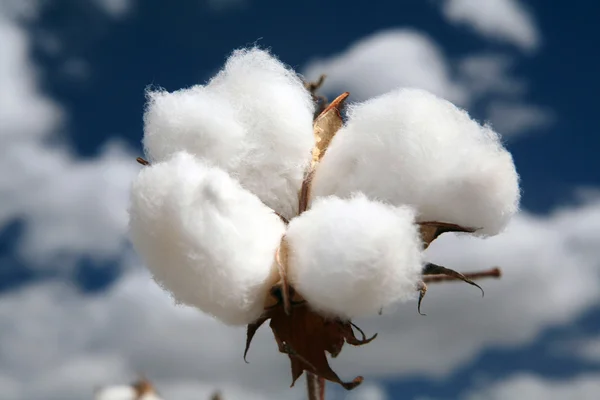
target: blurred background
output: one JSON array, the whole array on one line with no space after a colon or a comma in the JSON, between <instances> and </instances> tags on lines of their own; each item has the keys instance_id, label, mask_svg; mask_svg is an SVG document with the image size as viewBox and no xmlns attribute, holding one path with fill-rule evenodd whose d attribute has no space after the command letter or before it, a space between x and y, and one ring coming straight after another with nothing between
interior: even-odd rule
<instances>
[{"instance_id":1,"label":"blurred background","mask_svg":"<svg viewBox=\"0 0 600 400\"><path fill-rule=\"evenodd\" d=\"M481 281L487 295L482 299L477 289L456 283L431 286L424 304L425 317L417 315L415 303L404 304L378 317L356 321L367 334L378 332L380 337L366 347L347 349L332 364L343 380L362 374L367 382L351 393L329 384L329 399L600 399L600 186L598 97L600 60L597 56L599 3L510 0L297 1L245 0L0 0L0 398L4 400L73 400L92 398L95 387L127 383L143 375L153 381L166 400L206 400L215 389L221 389L225 399L303 399L304 382L292 389L288 358L278 353L268 326L260 331L249 353L250 365L243 362L245 330L229 328L192 309L177 307L152 281L128 243L126 233L129 184L140 168L144 90L151 85L173 90L204 82L215 73L233 49L254 44L271 49L279 58L310 79L328 74L323 90L331 97L347 90L355 102L404 86L420 86L465 107L478 120L489 123L502 134L522 177L523 209L503 235L485 240L443 236L427 251L430 260L464 272L499 265L505 274L501 280Z\"/></svg>"}]
</instances>

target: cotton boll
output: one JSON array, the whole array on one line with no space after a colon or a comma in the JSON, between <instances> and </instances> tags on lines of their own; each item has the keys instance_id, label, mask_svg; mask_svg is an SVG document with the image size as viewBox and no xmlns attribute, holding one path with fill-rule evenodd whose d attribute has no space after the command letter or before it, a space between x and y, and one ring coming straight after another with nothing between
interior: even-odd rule
<instances>
[{"instance_id":1,"label":"cotton boll","mask_svg":"<svg viewBox=\"0 0 600 400\"><path fill-rule=\"evenodd\" d=\"M261 314L263 305L274 271L274 256L285 228L280 218L254 195L243 188L223 170L200 161L188 153L178 152L170 159L143 168L132 187L130 211L130 230L132 242L158 283L171 293L176 301L196 307L228 324L246 324L252 322Z\"/></svg>"},{"instance_id":2,"label":"cotton boll","mask_svg":"<svg viewBox=\"0 0 600 400\"><path fill-rule=\"evenodd\" d=\"M135 390L132 386L122 385L116 386L111 386L100 389L95 395L95 400L136 400L137 394Z\"/></svg>"},{"instance_id":3,"label":"cotton boll","mask_svg":"<svg viewBox=\"0 0 600 400\"><path fill-rule=\"evenodd\" d=\"M164 160L175 152L184 150L204 159L224 169L237 179L244 187L254 193L266 204L288 219L297 214L298 194L306 168L310 160L314 139L312 131L312 120L314 109L312 98L297 75L272 56L268 52L255 48L235 51L220 72L205 86L197 86L171 93L164 91L148 92L148 103L144 119L145 126L144 145L148 157L154 162Z\"/></svg>"},{"instance_id":4,"label":"cotton boll","mask_svg":"<svg viewBox=\"0 0 600 400\"><path fill-rule=\"evenodd\" d=\"M156 91L148 91L147 96L148 100L144 117L144 137L143 142L146 153L151 162L163 161L179 151L185 151L208 160L217 165L230 171L237 167L242 150L245 133L245 129L237 120L233 109L229 101L218 93L201 86L195 86L188 89L184 89L171 93L162 90Z\"/></svg>"},{"instance_id":5,"label":"cotton boll","mask_svg":"<svg viewBox=\"0 0 600 400\"><path fill-rule=\"evenodd\" d=\"M139 393L133 386L125 385L118 385L116 386L111 386L103 388L98 391L95 396L95 400L161 400L163 399L153 391L145 393Z\"/></svg>"},{"instance_id":6,"label":"cotton boll","mask_svg":"<svg viewBox=\"0 0 600 400\"><path fill-rule=\"evenodd\" d=\"M289 219L297 214L298 193L307 167L310 161L314 139L312 127L314 104L311 96L296 73L286 67L266 51L255 48L235 51L228 60L223 70L211 80L208 87L228 98L235 110L239 123L247 129L242 158L243 162L236 171L236 175L245 187L257 195L263 202Z\"/></svg>"},{"instance_id":7,"label":"cotton boll","mask_svg":"<svg viewBox=\"0 0 600 400\"><path fill-rule=\"evenodd\" d=\"M410 204L417 208L419 221L433 221L446 222L479 229L475 234L492 235L502 230L517 210L520 196L518 177L511 155L503 148L497 135L490 127L482 126L470 119L467 113L448 102L422 90L401 89L352 107L347 125L338 132L332 141L316 173L313 183L312 193L314 197L330 195L347 196L356 191L362 191L370 197L395 205Z\"/></svg>"},{"instance_id":8,"label":"cotton boll","mask_svg":"<svg viewBox=\"0 0 600 400\"><path fill-rule=\"evenodd\" d=\"M140 396L139 399L135 399L138 400L163 400L162 397L161 397L155 393L147 393Z\"/></svg>"},{"instance_id":9,"label":"cotton boll","mask_svg":"<svg viewBox=\"0 0 600 400\"><path fill-rule=\"evenodd\" d=\"M332 315L347 319L378 312L382 308L400 300L408 299L415 295L422 268L421 253L422 246L414 218L414 211L407 207L397 207L369 200L360 193L350 199L341 199L334 196L316 199L311 209L290 222L286 236L289 247L288 264L288 274L291 285L302 295L315 310L326 315Z\"/></svg>"}]
</instances>

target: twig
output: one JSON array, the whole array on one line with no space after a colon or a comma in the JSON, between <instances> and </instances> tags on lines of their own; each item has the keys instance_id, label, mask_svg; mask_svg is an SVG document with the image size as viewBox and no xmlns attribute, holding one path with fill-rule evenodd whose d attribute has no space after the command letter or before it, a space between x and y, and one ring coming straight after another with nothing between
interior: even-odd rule
<instances>
[{"instance_id":1,"label":"twig","mask_svg":"<svg viewBox=\"0 0 600 400\"><path fill-rule=\"evenodd\" d=\"M308 396L308 400L325 400L325 380L312 373L306 371L307 391Z\"/></svg>"},{"instance_id":2,"label":"twig","mask_svg":"<svg viewBox=\"0 0 600 400\"><path fill-rule=\"evenodd\" d=\"M325 400L325 389L326 383L324 379L310 372L306 371L307 392L308 400ZM322 85L325 79L325 75L321 75L316 82L306 82L305 86L311 94L316 105L315 112L312 119L316 119L327 106L328 102L326 97L317 95L316 92ZM298 214L301 214L307 210L310 196L310 187L313 175L313 171L309 170L303 181L299 199L299 207Z\"/></svg>"},{"instance_id":3,"label":"twig","mask_svg":"<svg viewBox=\"0 0 600 400\"><path fill-rule=\"evenodd\" d=\"M500 268L496 267L489 270L481 271L470 273L464 273L463 276L471 280L477 279L488 278L500 278L502 274ZM433 283L449 281L455 281L460 279L453 276L437 274L438 275L427 275L423 276L423 281L426 283Z\"/></svg>"},{"instance_id":4,"label":"twig","mask_svg":"<svg viewBox=\"0 0 600 400\"><path fill-rule=\"evenodd\" d=\"M136 160L139 164L146 166L149 166L150 164L150 162L149 162L143 158L141 157L137 157Z\"/></svg>"}]
</instances>

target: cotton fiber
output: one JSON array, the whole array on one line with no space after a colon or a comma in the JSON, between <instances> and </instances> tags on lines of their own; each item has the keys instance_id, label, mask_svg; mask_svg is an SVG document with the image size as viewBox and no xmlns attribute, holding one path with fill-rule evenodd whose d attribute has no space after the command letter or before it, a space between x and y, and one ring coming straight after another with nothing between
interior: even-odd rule
<instances>
[{"instance_id":1,"label":"cotton fiber","mask_svg":"<svg viewBox=\"0 0 600 400\"><path fill-rule=\"evenodd\" d=\"M117 385L103 388L98 391L95 396L95 400L162 400L162 398L153 392L139 394L134 387L126 385Z\"/></svg>"},{"instance_id":2,"label":"cotton fiber","mask_svg":"<svg viewBox=\"0 0 600 400\"><path fill-rule=\"evenodd\" d=\"M137 394L135 390L132 386L122 385L116 386L111 386L103 388L98 391L95 396L95 400L136 400Z\"/></svg>"},{"instance_id":3,"label":"cotton fiber","mask_svg":"<svg viewBox=\"0 0 600 400\"><path fill-rule=\"evenodd\" d=\"M184 152L178 152L171 158L144 168L133 183L130 210L130 228L132 241L138 252L158 283L173 294L175 301L196 307L228 324L247 324L254 321L261 313L268 289L277 270L274 264L275 253L285 229L283 222L275 213L221 169L199 160L192 155Z\"/></svg>"},{"instance_id":4,"label":"cotton fiber","mask_svg":"<svg viewBox=\"0 0 600 400\"><path fill-rule=\"evenodd\" d=\"M414 211L406 206L397 207L369 200L361 193L349 199L341 199L334 196L316 199L312 208L290 222L286 237L289 249L288 273L291 284L317 312L346 319L377 313L382 308L400 300L411 298L415 295L422 268L422 246L414 220Z\"/></svg>"},{"instance_id":5,"label":"cotton fiber","mask_svg":"<svg viewBox=\"0 0 600 400\"><path fill-rule=\"evenodd\" d=\"M235 170L239 164L239 158L242 151L246 130L237 120L232 107L226 97L200 85L170 93L163 90L147 92L148 101L144 118L145 129L143 141L146 153L151 163L166 160L179 151L186 151L192 154L210 161L216 165L227 170Z\"/></svg>"},{"instance_id":6,"label":"cotton fiber","mask_svg":"<svg viewBox=\"0 0 600 400\"><path fill-rule=\"evenodd\" d=\"M394 205L409 204L417 208L418 220L445 222L478 229L476 235L493 235L501 231L518 208L520 194L517 175L512 157L503 147L497 134L488 126L482 126L470 118L467 113L449 102L422 90L412 89L401 89L352 107L349 112L347 125L337 133L316 172L312 192L313 197L332 195L346 197L357 191L364 192L368 196Z\"/></svg>"},{"instance_id":7,"label":"cotton fiber","mask_svg":"<svg viewBox=\"0 0 600 400\"><path fill-rule=\"evenodd\" d=\"M312 121L314 109L312 98L297 75L264 50L254 48L235 51L227 61L223 69L205 86L198 86L171 93L164 91L150 92L145 117L145 131L144 144L147 152L152 160L163 160L175 151L186 150L223 168L239 181L247 189L254 193L266 204L288 219L297 214L298 194L307 165L310 161L313 144Z\"/></svg>"}]
</instances>

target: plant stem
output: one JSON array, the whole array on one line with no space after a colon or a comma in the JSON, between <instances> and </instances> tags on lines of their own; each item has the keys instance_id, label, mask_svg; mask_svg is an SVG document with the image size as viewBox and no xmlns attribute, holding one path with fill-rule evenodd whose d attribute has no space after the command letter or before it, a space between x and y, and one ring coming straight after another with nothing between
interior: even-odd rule
<instances>
[{"instance_id":1,"label":"plant stem","mask_svg":"<svg viewBox=\"0 0 600 400\"><path fill-rule=\"evenodd\" d=\"M307 390L308 400L325 400L325 380L312 373L306 371Z\"/></svg>"},{"instance_id":2,"label":"plant stem","mask_svg":"<svg viewBox=\"0 0 600 400\"><path fill-rule=\"evenodd\" d=\"M484 271L468 273L462 274L467 278L471 280L486 278L500 278L502 274L500 268L494 268ZM454 281L458 279L452 276L444 275L427 275L423 277L423 281L427 283L443 282L448 281Z\"/></svg>"}]
</instances>

